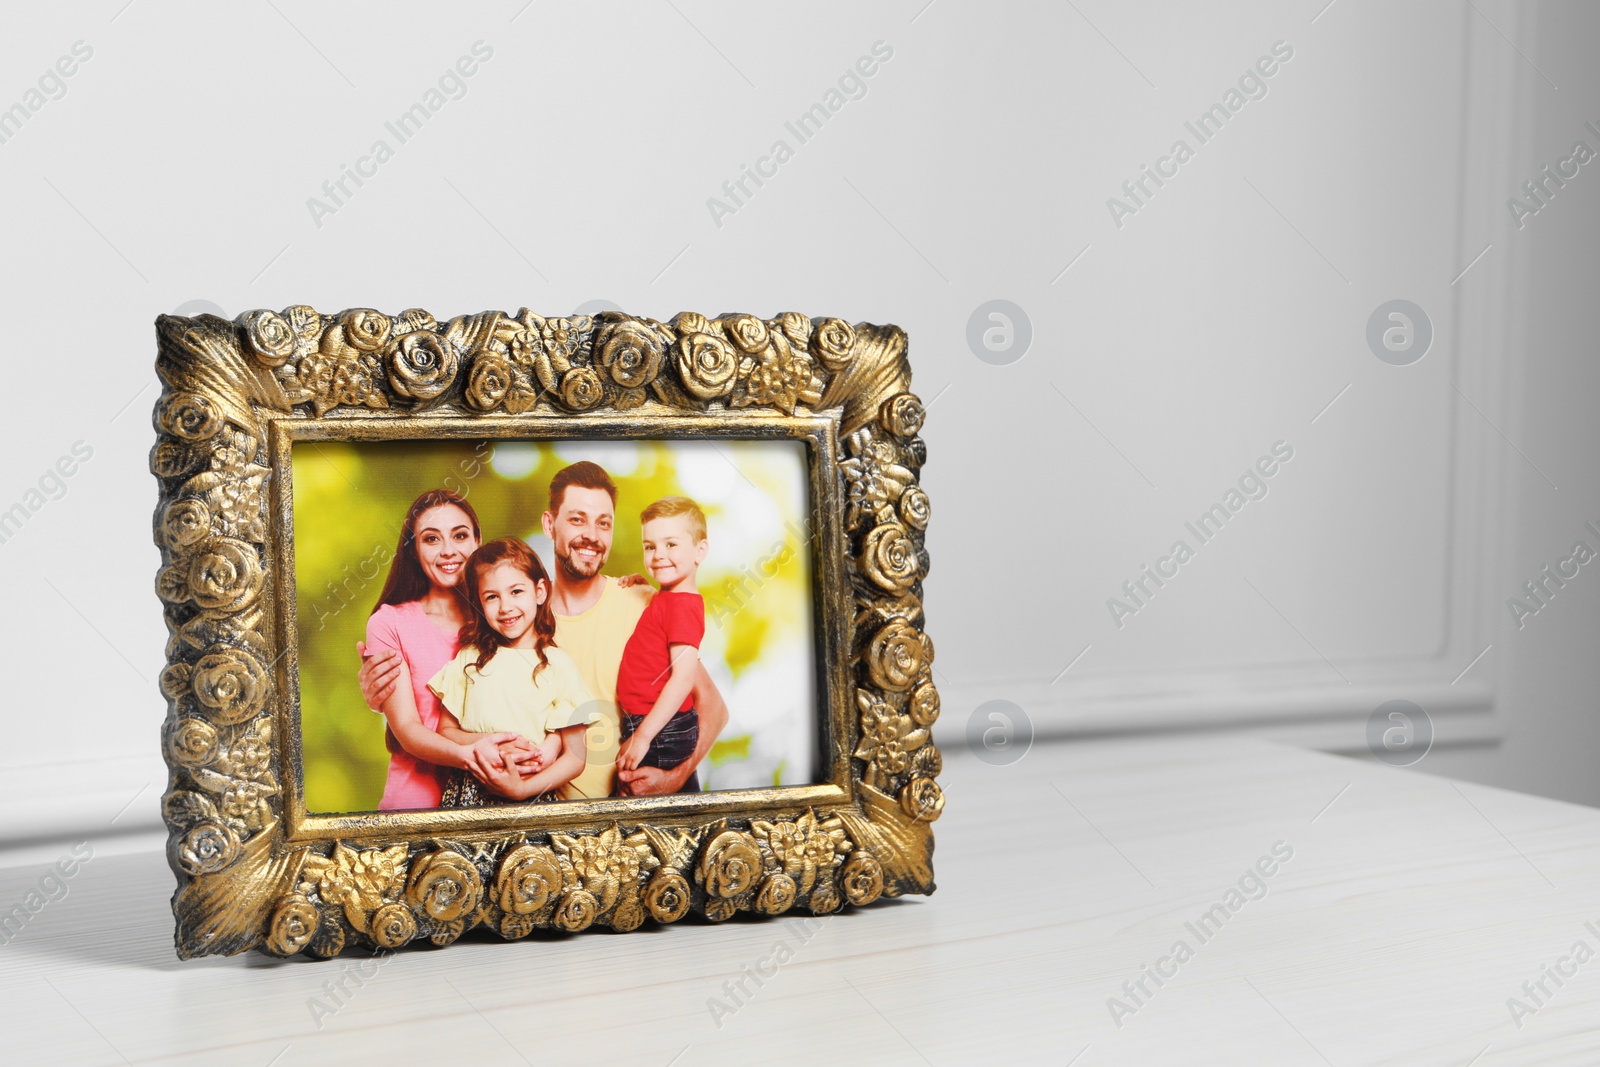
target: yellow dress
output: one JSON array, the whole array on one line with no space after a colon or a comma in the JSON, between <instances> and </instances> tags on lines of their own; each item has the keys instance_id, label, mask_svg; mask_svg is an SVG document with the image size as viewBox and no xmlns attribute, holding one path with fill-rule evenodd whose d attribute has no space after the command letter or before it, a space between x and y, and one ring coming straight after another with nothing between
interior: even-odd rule
<instances>
[{"instance_id":1,"label":"yellow dress","mask_svg":"<svg viewBox=\"0 0 1600 1067\"><path fill-rule=\"evenodd\" d=\"M616 684L624 648L654 591L648 584L622 588L608 575L596 605L573 617L556 613L555 642L571 655L599 713L597 724L586 733L587 752L585 769L562 791L567 799L610 797L613 789L616 757L620 744L620 721L616 703Z\"/></svg>"},{"instance_id":2,"label":"yellow dress","mask_svg":"<svg viewBox=\"0 0 1600 1067\"><path fill-rule=\"evenodd\" d=\"M593 724L602 718L573 658L557 646L544 649L548 664L534 676L539 660L534 650L501 647L481 669L475 666L479 652L470 645L462 649L427 684L465 730L478 733L514 731L536 745L544 742L549 734L569 726Z\"/></svg>"}]
</instances>

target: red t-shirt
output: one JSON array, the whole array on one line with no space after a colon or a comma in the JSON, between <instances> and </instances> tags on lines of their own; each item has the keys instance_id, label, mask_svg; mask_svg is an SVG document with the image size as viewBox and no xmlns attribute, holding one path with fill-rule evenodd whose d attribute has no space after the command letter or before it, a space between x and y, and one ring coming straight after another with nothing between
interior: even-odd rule
<instances>
[{"instance_id":1,"label":"red t-shirt","mask_svg":"<svg viewBox=\"0 0 1600 1067\"><path fill-rule=\"evenodd\" d=\"M699 593L661 591L655 594L640 617L625 647L620 664L616 692L618 704L622 711L637 716L649 714L671 675L670 645L681 644L699 647L705 632L704 600ZM686 696L679 712L693 710L693 693Z\"/></svg>"}]
</instances>

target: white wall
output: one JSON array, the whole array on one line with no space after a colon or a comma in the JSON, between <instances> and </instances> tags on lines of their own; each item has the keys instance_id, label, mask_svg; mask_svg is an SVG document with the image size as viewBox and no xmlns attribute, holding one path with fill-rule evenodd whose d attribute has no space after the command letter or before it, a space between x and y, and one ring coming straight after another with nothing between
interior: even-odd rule
<instances>
[{"instance_id":1,"label":"white wall","mask_svg":"<svg viewBox=\"0 0 1600 1067\"><path fill-rule=\"evenodd\" d=\"M460 12L289 4L218 8L145 2L0 14L0 106L10 105L80 39L94 54L0 151L12 401L0 509L16 501L78 440L95 454L1 551L13 728L0 764L0 835L156 826L163 642L150 531L153 316L201 298L228 310L289 305L567 310L600 298L641 314L795 309L905 326L929 415L927 483L936 505L928 599L946 704L941 743L959 747L969 714L988 699L1016 701L1043 735L1233 726L1338 750L1362 750L1368 713L1388 698L1415 699L1435 721L1437 746L1419 766L1593 803L1595 593L1588 571L1518 633L1503 601L1600 516L1593 455L1592 281L1597 198L1589 168L1519 233L1504 206L1518 185L1600 119L1589 7L1490 2L1283 4L832 4L753 17L741 4L643 3L605 12L509 2ZM1105 604L1280 439L1295 458L1135 616L1116 627ZM1394 297L1420 303L1436 329L1428 356L1406 368L1380 363L1363 340L1368 314ZM1024 307L1034 334L1027 356L1005 367L979 361L965 339L973 310L998 297ZM398 145L385 128L480 39L494 55L412 140ZM1214 139L1201 146L1185 128L1279 40L1294 53ZM804 145L785 128L880 40L894 56ZM1183 136L1197 152L1137 213L1114 224L1105 201ZM382 137L396 153L336 214L314 221L306 202ZM782 137L795 155L731 216L715 220L706 201Z\"/></svg>"},{"instance_id":2,"label":"white wall","mask_svg":"<svg viewBox=\"0 0 1600 1067\"><path fill-rule=\"evenodd\" d=\"M1504 732L1501 744L1431 756L1420 768L1589 804L1600 803L1600 778L1594 770L1600 747L1600 665L1594 650L1600 630L1600 587L1590 566L1563 587L1535 615L1518 617L1505 602L1514 596L1535 607L1521 587L1570 554L1578 539L1600 550L1600 538L1584 525L1600 522L1600 424L1592 410L1600 391L1594 288L1600 273L1600 177L1588 166L1518 230L1504 202L1518 186L1571 152L1577 139L1600 151L1600 136L1584 124L1600 125L1600 74L1591 49L1600 36L1600 10L1590 3L1542 4L1518 11L1519 97L1511 145L1512 176L1499 200L1484 206L1501 211L1495 246L1510 253L1506 389L1512 413L1501 427L1528 459L1509 454L1513 485L1504 522L1509 542L1495 579L1495 656L1499 657L1496 709ZM1534 463L1548 475L1555 488L1533 469Z\"/></svg>"}]
</instances>

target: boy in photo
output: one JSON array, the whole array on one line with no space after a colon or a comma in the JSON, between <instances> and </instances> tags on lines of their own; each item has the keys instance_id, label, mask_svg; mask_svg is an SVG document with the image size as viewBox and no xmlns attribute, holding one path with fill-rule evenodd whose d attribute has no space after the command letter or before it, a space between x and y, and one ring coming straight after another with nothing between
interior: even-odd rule
<instances>
[{"instance_id":1,"label":"boy in photo","mask_svg":"<svg viewBox=\"0 0 1600 1067\"><path fill-rule=\"evenodd\" d=\"M660 587L640 617L624 649L616 684L623 742L616 761L620 772L643 766L671 770L693 755L700 735L692 692L699 669L699 648L705 632L704 600L698 592L697 572L708 551L706 521L702 509L688 497L670 496L652 503L640 513L645 565ZM698 773L691 773L680 792L699 792Z\"/></svg>"}]
</instances>

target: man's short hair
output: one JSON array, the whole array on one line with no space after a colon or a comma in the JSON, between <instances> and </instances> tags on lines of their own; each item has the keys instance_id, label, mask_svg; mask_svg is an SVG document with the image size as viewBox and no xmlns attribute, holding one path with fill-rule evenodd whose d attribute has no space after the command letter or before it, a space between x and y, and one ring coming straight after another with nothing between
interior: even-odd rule
<instances>
[{"instance_id":1,"label":"man's short hair","mask_svg":"<svg viewBox=\"0 0 1600 1067\"><path fill-rule=\"evenodd\" d=\"M640 515L641 526L655 519L687 515L695 541L707 540L706 518L700 506L692 499L682 496L669 496L656 501L645 508Z\"/></svg>"},{"instance_id":2,"label":"man's short hair","mask_svg":"<svg viewBox=\"0 0 1600 1067\"><path fill-rule=\"evenodd\" d=\"M572 486L607 491L615 510L617 495L617 488L604 468L591 461L578 461L557 472L550 482L548 511L553 517L559 515L566 490Z\"/></svg>"}]
</instances>

